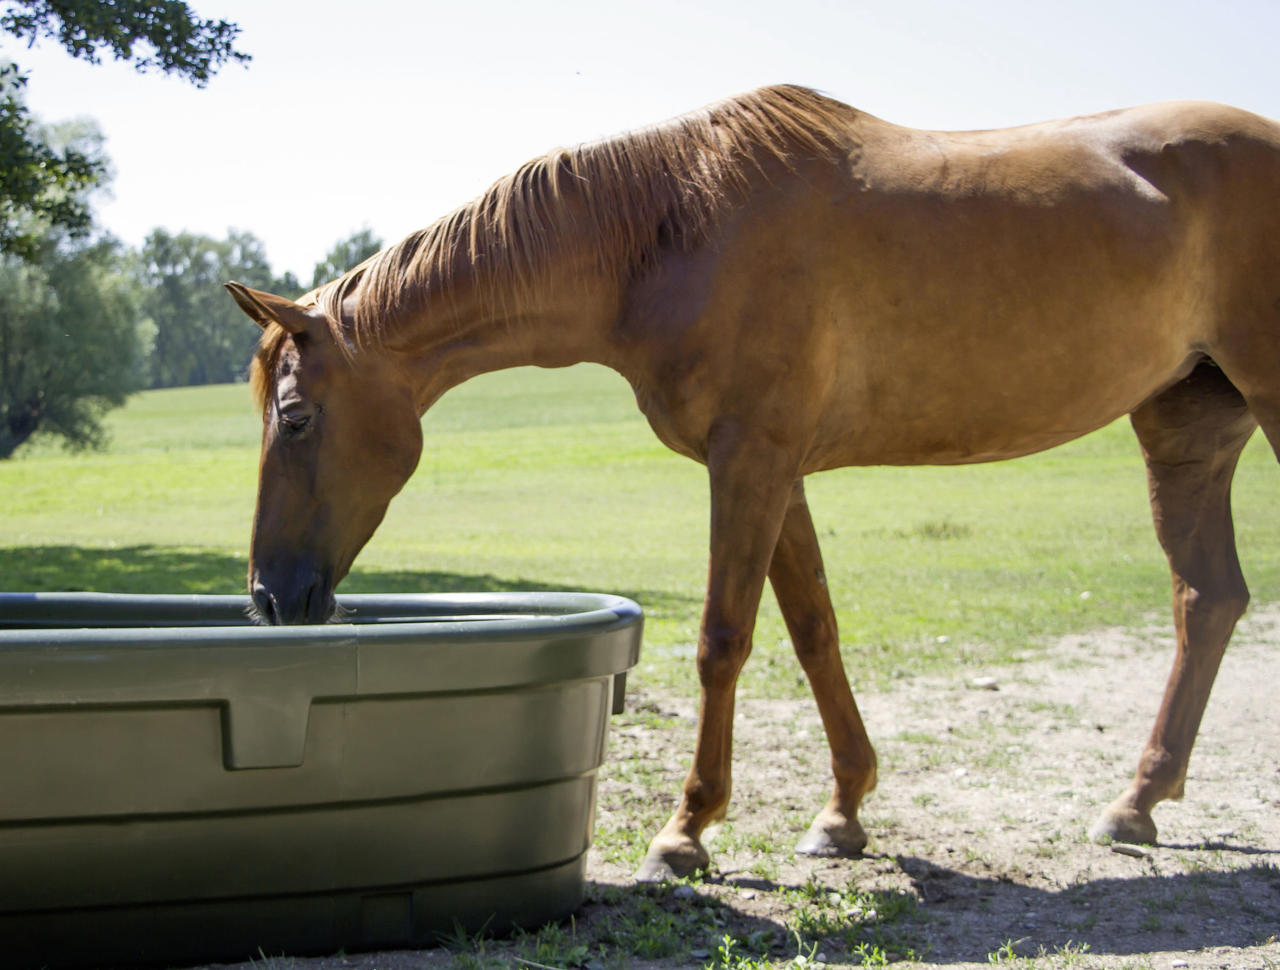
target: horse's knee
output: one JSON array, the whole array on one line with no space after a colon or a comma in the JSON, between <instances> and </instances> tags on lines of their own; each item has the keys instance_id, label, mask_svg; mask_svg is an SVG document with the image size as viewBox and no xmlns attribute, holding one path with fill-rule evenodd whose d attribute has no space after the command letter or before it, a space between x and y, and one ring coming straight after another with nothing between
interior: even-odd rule
<instances>
[{"instance_id":1,"label":"horse's knee","mask_svg":"<svg viewBox=\"0 0 1280 970\"><path fill-rule=\"evenodd\" d=\"M752 640L750 627L708 623L704 626L697 657L697 668L700 681L705 690L732 689L751 649Z\"/></svg>"},{"instance_id":2,"label":"horse's knee","mask_svg":"<svg viewBox=\"0 0 1280 970\"><path fill-rule=\"evenodd\" d=\"M1206 645L1210 642L1219 647L1225 647L1225 643L1236 624L1246 611L1250 600L1250 594L1241 577L1224 583L1199 589L1186 586L1179 589L1176 596L1176 607L1181 613L1190 646Z\"/></svg>"}]
</instances>

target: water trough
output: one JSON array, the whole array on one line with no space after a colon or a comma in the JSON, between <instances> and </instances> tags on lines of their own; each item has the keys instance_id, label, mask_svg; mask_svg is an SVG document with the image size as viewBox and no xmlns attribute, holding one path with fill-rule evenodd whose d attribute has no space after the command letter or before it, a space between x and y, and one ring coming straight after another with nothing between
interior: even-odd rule
<instances>
[{"instance_id":1,"label":"water trough","mask_svg":"<svg viewBox=\"0 0 1280 970\"><path fill-rule=\"evenodd\" d=\"M452 931L536 926L567 915L581 902L593 818L596 772L604 757L608 715L620 709L625 672L638 660L643 616L633 601L600 594L353 595L343 598L351 623L270 629L247 623L245 597L87 594L0 594L0 935L7 966L168 963L428 945Z\"/></svg>"}]
</instances>

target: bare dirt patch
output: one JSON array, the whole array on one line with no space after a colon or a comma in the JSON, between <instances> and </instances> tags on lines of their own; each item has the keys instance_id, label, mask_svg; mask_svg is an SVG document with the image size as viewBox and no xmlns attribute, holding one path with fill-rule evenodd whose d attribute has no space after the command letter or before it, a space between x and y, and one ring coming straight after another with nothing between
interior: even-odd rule
<instances>
[{"instance_id":1,"label":"bare dirt patch","mask_svg":"<svg viewBox=\"0 0 1280 970\"><path fill-rule=\"evenodd\" d=\"M897 690L861 696L860 705L880 755L880 783L863 808L871 843L864 859L847 861L779 859L776 877L762 881L753 871L769 870L743 833L785 830L797 837L826 794L828 775L820 725L808 703L743 700L736 729L734 845L713 848L725 899L759 919L787 924L786 904L769 888L816 881L827 888L907 893L919 903L914 917L891 934L935 965L989 965L989 954L1058 954L1057 963L1088 946L1086 966L1280 967L1280 724L1275 716L1280 678L1280 610L1268 610L1242 621L1222 667L1198 739L1183 801L1158 807L1159 844L1134 857L1088 842L1085 829L1127 782L1156 711L1172 656L1172 636L1161 627L1138 633L1111 631L1064 638L1025 664L903 683ZM622 760L637 739L622 736L612 757ZM591 872L596 879L623 879L605 866ZM973 687L979 677L994 679L995 690Z\"/></svg>"},{"instance_id":2,"label":"bare dirt patch","mask_svg":"<svg viewBox=\"0 0 1280 970\"><path fill-rule=\"evenodd\" d=\"M573 923L577 966L618 965L619 923L668 912L686 927L678 952L626 958L620 965L663 968L725 963L716 945L726 933L754 947L753 960L785 962L802 953L831 965L892 962L904 967L1005 965L1164 968L1280 968L1280 725L1274 715L1280 680L1280 609L1257 610L1241 624L1221 670L1202 726L1183 801L1158 807L1159 845L1132 855L1088 842L1085 829L1127 782L1153 719L1172 656L1171 636L1162 625L1140 633L1112 631L1063 638L1015 665L901 682L894 690L860 696L862 711L880 755L880 782L862 813L871 841L866 856L852 860L799 859L789 852L828 793L827 749L812 702L741 698L736 728L735 793L729 822L710 846L717 869L705 879L679 887L636 887L619 847L630 830L646 839L671 806L692 748L694 697L631 696L628 713L615 721L599 786L598 838L588 865L588 901ZM471 950L367 954L287 962L306 970L389 969L489 962ZM528 965L529 960L494 953L499 965ZM979 676L993 678L995 690L973 686Z\"/></svg>"}]
</instances>

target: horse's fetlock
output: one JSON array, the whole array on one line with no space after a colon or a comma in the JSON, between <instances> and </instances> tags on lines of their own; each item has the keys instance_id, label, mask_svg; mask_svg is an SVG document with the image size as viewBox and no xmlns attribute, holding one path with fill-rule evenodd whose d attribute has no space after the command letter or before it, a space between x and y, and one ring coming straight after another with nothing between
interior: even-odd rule
<instances>
[{"instance_id":1,"label":"horse's fetlock","mask_svg":"<svg viewBox=\"0 0 1280 970\"><path fill-rule=\"evenodd\" d=\"M1184 785L1186 766L1185 759L1180 759L1171 752L1162 748L1145 750L1140 760L1138 775L1139 789L1141 796L1138 800L1140 805L1147 808L1159 801L1176 797L1175 793L1181 793Z\"/></svg>"},{"instance_id":2,"label":"horse's fetlock","mask_svg":"<svg viewBox=\"0 0 1280 970\"><path fill-rule=\"evenodd\" d=\"M867 756L857 758L833 756L832 761L833 774L845 801L855 805L859 803L862 797L874 789L878 779L878 763L874 751L868 751Z\"/></svg>"},{"instance_id":3,"label":"horse's fetlock","mask_svg":"<svg viewBox=\"0 0 1280 970\"><path fill-rule=\"evenodd\" d=\"M730 797L730 785L724 782L713 782L700 778L696 783L686 785L683 793L684 797L682 806L676 817L681 823L681 829L691 834L698 834L708 825L721 821L726 817L728 804Z\"/></svg>"}]
</instances>

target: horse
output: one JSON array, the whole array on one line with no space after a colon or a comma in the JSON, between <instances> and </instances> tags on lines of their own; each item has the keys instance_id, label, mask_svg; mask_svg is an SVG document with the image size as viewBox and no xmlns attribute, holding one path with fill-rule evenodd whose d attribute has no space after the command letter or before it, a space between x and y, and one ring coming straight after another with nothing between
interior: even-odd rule
<instances>
[{"instance_id":1,"label":"horse","mask_svg":"<svg viewBox=\"0 0 1280 970\"><path fill-rule=\"evenodd\" d=\"M1235 549L1229 492L1238 455L1258 425L1280 455L1280 125L1242 110L1201 102L1172 102L1001 130L946 132L902 128L803 87L759 88L643 129L548 153L525 164L477 198L296 301L228 282L232 297L264 330L250 370L264 424L248 580L254 608L267 623L324 622L335 612L334 590L419 461L422 416L444 392L479 373L520 365L603 364L622 374L660 441L706 466L710 484L710 560L696 658L701 695L695 750L675 813L653 839L637 879L666 880L710 866L700 835L728 809L735 688L767 578L820 711L831 753L834 791L796 848L802 854L856 856L867 844L857 809L876 783L877 763L841 660L836 622L802 480L835 466L949 464L996 461L1049 449L1128 415L1146 461L1153 521L1171 572L1176 654L1157 718L1129 786L1106 808L1092 835L1127 842L1155 842L1154 805L1182 794L1189 756L1220 659L1249 598Z\"/></svg>"}]
</instances>

